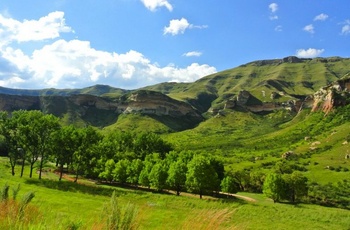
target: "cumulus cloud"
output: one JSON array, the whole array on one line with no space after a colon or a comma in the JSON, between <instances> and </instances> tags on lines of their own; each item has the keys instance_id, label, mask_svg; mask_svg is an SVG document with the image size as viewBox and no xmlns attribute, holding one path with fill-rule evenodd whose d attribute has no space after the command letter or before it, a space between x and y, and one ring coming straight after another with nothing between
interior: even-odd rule
<instances>
[{"instance_id":1,"label":"cumulus cloud","mask_svg":"<svg viewBox=\"0 0 350 230\"><path fill-rule=\"evenodd\" d=\"M312 34L315 33L314 28L315 27L311 24L307 25L302 29L305 31Z\"/></svg>"},{"instance_id":2,"label":"cumulus cloud","mask_svg":"<svg viewBox=\"0 0 350 230\"><path fill-rule=\"evenodd\" d=\"M318 49L311 48L307 49L300 49L296 51L296 56L300 58L314 58L319 56L326 50L322 49Z\"/></svg>"},{"instance_id":3,"label":"cumulus cloud","mask_svg":"<svg viewBox=\"0 0 350 230\"><path fill-rule=\"evenodd\" d=\"M268 6L271 13L269 17L270 20L277 20L279 17L275 14L278 10L278 4L274 3L272 3Z\"/></svg>"},{"instance_id":4,"label":"cumulus cloud","mask_svg":"<svg viewBox=\"0 0 350 230\"><path fill-rule=\"evenodd\" d=\"M202 52L196 51L189 51L191 52L184 53L183 56L190 57L198 57L202 55Z\"/></svg>"},{"instance_id":5,"label":"cumulus cloud","mask_svg":"<svg viewBox=\"0 0 350 230\"><path fill-rule=\"evenodd\" d=\"M155 11L159 8L161 7L165 7L170 11L174 10L173 9L173 6L166 0L141 0L141 1L147 9L152 10L150 11Z\"/></svg>"},{"instance_id":6,"label":"cumulus cloud","mask_svg":"<svg viewBox=\"0 0 350 230\"><path fill-rule=\"evenodd\" d=\"M342 30L341 34L345 35L350 34L350 20L346 20L343 24L346 24L342 26Z\"/></svg>"},{"instance_id":7,"label":"cumulus cloud","mask_svg":"<svg viewBox=\"0 0 350 230\"><path fill-rule=\"evenodd\" d=\"M273 13L275 13L278 9L278 4L275 3L271 3L269 6L270 11Z\"/></svg>"},{"instance_id":8,"label":"cumulus cloud","mask_svg":"<svg viewBox=\"0 0 350 230\"><path fill-rule=\"evenodd\" d=\"M13 41L21 42L38 41L57 38L60 36L60 33L64 33L73 32L71 28L65 24L64 12L57 11L49 14L43 17L38 20L25 20L22 22L11 18L5 17L0 14L0 36L2 40L2 45L9 43Z\"/></svg>"},{"instance_id":9,"label":"cumulus cloud","mask_svg":"<svg viewBox=\"0 0 350 230\"><path fill-rule=\"evenodd\" d=\"M202 77L217 72L216 68L205 64L192 63L191 65L183 67L173 65L161 66L145 57L142 53L132 50L125 53L117 53L98 50L92 47L89 41L73 40L66 41L59 36L63 32L74 32L71 28L64 23L64 16L63 12L55 12L36 20L25 20L21 22L11 18L0 16L0 85L5 87L18 88L71 88L84 87L96 84L106 84L117 87L129 89L133 89L161 82L171 81L180 82L192 82ZM22 48L22 42L31 43L36 43L34 47L38 47L34 51L26 52ZM45 45L40 46L40 40L45 40ZM194 25L188 25L190 29ZM23 34L28 34L27 38Z\"/></svg>"},{"instance_id":10,"label":"cumulus cloud","mask_svg":"<svg viewBox=\"0 0 350 230\"><path fill-rule=\"evenodd\" d=\"M169 22L169 26L165 27L164 26L163 34L170 34L174 36L174 35L183 34L187 29L191 29L195 28L200 29L204 29L208 27L207 25L194 25L189 23L186 18L182 18L180 19L174 19Z\"/></svg>"},{"instance_id":11,"label":"cumulus cloud","mask_svg":"<svg viewBox=\"0 0 350 230\"><path fill-rule=\"evenodd\" d=\"M324 21L328 19L326 18L330 17L326 14L322 13L318 15L314 18L314 21Z\"/></svg>"}]
</instances>

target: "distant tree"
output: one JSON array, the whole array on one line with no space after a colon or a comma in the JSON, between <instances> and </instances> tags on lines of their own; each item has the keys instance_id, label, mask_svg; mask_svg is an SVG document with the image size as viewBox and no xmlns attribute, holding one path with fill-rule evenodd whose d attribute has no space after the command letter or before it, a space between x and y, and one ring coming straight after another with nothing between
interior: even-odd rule
<instances>
[{"instance_id":1,"label":"distant tree","mask_svg":"<svg viewBox=\"0 0 350 230\"><path fill-rule=\"evenodd\" d=\"M97 162L95 148L102 137L97 131L90 126L86 127L87 128L78 129L77 138L77 148L75 152L74 150L73 157L73 165L75 172L75 178L74 182L77 182L79 174L83 171L85 175L92 175Z\"/></svg>"},{"instance_id":2,"label":"distant tree","mask_svg":"<svg viewBox=\"0 0 350 230\"><path fill-rule=\"evenodd\" d=\"M150 185L154 187L159 191L160 191L165 188L168 174L168 169L164 161L160 161L153 165L152 169L149 174L149 177Z\"/></svg>"},{"instance_id":3,"label":"distant tree","mask_svg":"<svg viewBox=\"0 0 350 230\"><path fill-rule=\"evenodd\" d=\"M167 153L168 153L172 150L172 146L168 143L166 142L157 135L151 132L144 132L137 135L134 140L133 147L133 151L139 159L143 160L149 154L155 153L159 154L160 158L164 159Z\"/></svg>"},{"instance_id":4,"label":"distant tree","mask_svg":"<svg viewBox=\"0 0 350 230\"><path fill-rule=\"evenodd\" d=\"M117 181L123 184L127 181L128 176L127 171L129 164L130 166L130 161L126 159L123 159L119 161L115 164L115 167L113 171L113 178Z\"/></svg>"},{"instance_id":5,"label":"distant tree","mask_svg":"<svg viewBox=\"0 0 350 230\"><path fill-rule=\"evenodd\" d=\"M128 182L137 186L138 184L139 177L144 166L142 161L139 159L134 159L128 167L127 171L128 177L127 182Z\"/></svg>"},{"instance_id":6,"label":"distant tree","mask_svg":"<svg viewBox=\"0 0 350 230\"><path fill-rule=\"evenodd\" d=\"M223 192L230 193L232 193L230 194L235 193L239 191L237 184L235 180L232 176L229 175L225 177L224 178L221 182L221 191Z\"/></svg>"},{"instance_id":7,"label":"distant tree","mask_svg":"<svg viewBox=\"0 0 350 230\"><path fill-rule=\"evenodd\" d=\"M193 157L193 158L188 164L188 170L186 176L186 185L189 191L197 193L201 196L199 197L202 198L202 195L207 192L211 192L215 190L219 182L217 173L207 158L201 155L197 155Z\"/></svg>"},{"instance_id":8,"label":"distant tree","mask_svg":"<svg viewBox=\"0 0 350 230\"><path fill-rule=\"evenodd\" d=\"M168 175L167 183L171 188L176 190L176 194L179 195L180 195L181 192L185 187L186 180L187 166L184 162L179 159L178 161L171 163L169 168Z\"/></svg>"},{"instance_id":9,"label":"distant tree","mask_svg":"<svg viewBox=\"0 0 350 230\"><path fill-rule=\"evenodd\" d=\"M291 174L285 174L283 177L284 180L286 185L286 190L285 194L287 199L293 203L300 200L307 195L308 191L308 187L307 183L308 179L300 172L299 171L295 171Z\"/></svg>"},{"instance_id":10,"label":"distant tree","mask_svg":"<svg viewBox=\"0 0 350 230\"><path fill-rule=\"evenodd\" d=\"M114 172L115 166L116 165L113 159L109 159L111 160L107 160L105 164L105 168L104 171L99 174L99 177L106 180L107 181L111 183L113 181L114 177L113 170Z\"/></svg>"},{"instance_id":11,"label":"distant tree","mask_svg":"<svg viewBox=\"0 0 350 230\"><path fill-rule=\"evenodd\" d=\"M265 181L263 185L263 192L266 197L271 198L274 202L278 202L284 196L285 190L284 182L282 178L281 174L275 173L271 173L266 176Z\"/></svg>"},{"instance_id":12,"label":"distant tree","mask_svg":"<svg viewBox=\"0 0 350 230\"><path fill-rule=\"evenodd\" d=\"M265 179L266 176L264 172L260 170L255 170L250 172L250 185L251 189L250 189L252 192L256 192L261 193L263 189L263 186Z\"/></svg>"}]
</instances>

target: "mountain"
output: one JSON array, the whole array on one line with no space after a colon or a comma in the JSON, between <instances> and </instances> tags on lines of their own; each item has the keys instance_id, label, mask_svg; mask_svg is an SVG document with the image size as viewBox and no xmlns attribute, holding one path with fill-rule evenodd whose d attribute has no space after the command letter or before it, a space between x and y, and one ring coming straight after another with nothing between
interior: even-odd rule
<instances>
[{"instance_id":1,"label":"mountain","mask_svg":"<svg viewBox=\"0 0 350 230\"><path fill-rule=\"evenodd\" d=\"M105 127L109 129L130 127L130 123L125 127L121 127L121 118L125 119L125 115L136 114L144 115L137 118L133 123L152 122L156 125L159 132L179 131L192 128L211 117L232 111L252 112L256 114L267 114L279 110L287 110L295 113L304 108L311 108L316 111L324 101L329 106L325 110L329 111L331 101L334 105L348 103L347 99L338 100L348 87L347 81L350 71L350 59L338 57L303 59L295 57L288 57L281 59L255 61L227 70L204 77L192 83L163 83L136 90L126 90L115 88L105 85L97 85L81 89L52 89L32 90L12 89L0 87L0 110L36 109L59 116L65 124L74 123L80 125L90 124L101 128ZM332 93L338 89L343 92Z\"/></svg>"}]
</instances>

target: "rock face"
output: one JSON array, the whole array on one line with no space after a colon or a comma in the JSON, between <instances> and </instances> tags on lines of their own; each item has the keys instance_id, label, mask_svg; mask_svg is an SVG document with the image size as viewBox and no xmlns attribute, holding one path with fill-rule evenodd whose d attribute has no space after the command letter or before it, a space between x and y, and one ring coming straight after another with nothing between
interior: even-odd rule
<instances>
[{"instance_id":1,"label":"rock face","mask_svg":"<svg viewBox=\"0 0 350 230\"><path fill-rule=\"evenodd\" d=\"M322 88L313 95L312 100L313 98L312 111L316 111L321 110L326 113L330 112L334 107L339 106L345 105L349 103L350 93L350 78L346 78L339 80L327 86Z\"/></svg>"},{"instance_id":2,"label":"rock face","mask_svg":"<svg viewBox=\"0 0 350 230\"><path fill-rule=\"evenodd\" d=\"M0 94L0 110L10 112L21 109L26 110L40 110L46 113L54 114L56 116L61 117L69 113L84 118L89 119L94 116L102 120L108 117L115 117L115 121L119 114L140 114L158 116L166 116L192 123L192 125L196 125L204 119L199 112L188 104L187 103L175 100L161 93L149 91L138 91L114 100L107 98L90 95L82 94L66 96L30 96L8 95Z\"/></svg>"}]
</instances>

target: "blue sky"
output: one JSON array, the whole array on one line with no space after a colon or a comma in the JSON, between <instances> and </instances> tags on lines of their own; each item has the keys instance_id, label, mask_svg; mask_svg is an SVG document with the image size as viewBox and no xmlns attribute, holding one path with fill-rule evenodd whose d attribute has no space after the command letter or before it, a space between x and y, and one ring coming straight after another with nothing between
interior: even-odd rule
<instances>
[{"instance_id":1,"label":"blue sky","mask_svg":"<svg viewBox=\"0 0 350 230\"><path fill-rule=\"evenodd\" d=\"M1 0L0 5L0 86L15 88L37 89L44 88L79 88L99 84L104 84L126 89L134 89L148 85L171 81L180 82L192 82L204 76L256 60L281 58L292 55L307 58L336 56L349 57L350 45L350 19L349 2L345 0L303 0L283 1L247 0L82 0L52 0L48 1L38 0Z\"/></svg>"}]
</instances>

